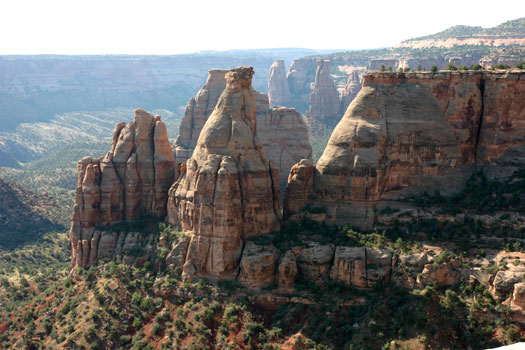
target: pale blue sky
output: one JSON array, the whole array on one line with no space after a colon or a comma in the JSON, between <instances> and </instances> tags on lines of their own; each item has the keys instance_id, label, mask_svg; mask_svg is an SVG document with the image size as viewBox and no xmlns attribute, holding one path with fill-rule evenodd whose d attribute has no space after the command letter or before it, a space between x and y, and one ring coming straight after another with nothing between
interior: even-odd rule
<instances>
[{"instance_id":1,"label":"pale blue sky","mask_svg":"<svg viewBox=\"0 0 525 350\"><path fill-rule=\"evenodd\" d=\"M0 4L0 54L173 54L207 50L295 47L323 49L360 49L392 46L407 38L429 34L460 24L490 27L505 21L525 16L525 8L521 1L509 0L501 2L435 0L431 1L336 1L332 0L306 1L266 0L262 1L216 0L169 1L163 0L91 0L87 1L69 0L2 0Z\"/></svg>"}]
</instances>

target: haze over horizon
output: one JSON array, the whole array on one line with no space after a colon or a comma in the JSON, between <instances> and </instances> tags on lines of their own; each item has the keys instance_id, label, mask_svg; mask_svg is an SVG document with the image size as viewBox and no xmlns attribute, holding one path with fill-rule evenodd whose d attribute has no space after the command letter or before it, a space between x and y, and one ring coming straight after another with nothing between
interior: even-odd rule
<instances>
[{"instance_id":1,"label":"haze over horizon","mask_svg":"<svg viewBox=\"0 0 525 350\"><path fill-rule=\"evenodd\" d=\"M463 25L489 27L524 16L525 11L518 13L520 2L513 0L506 2L505 6L495 7L488 10L477 1L465 1L460 4L456 1L445 0L438 3L423 3L411 0L392 6L390 2L355 3L327 0L315 6L307 6L305 2L268 0L262 4L232 0L220 2L205 0L198 2L174 2L159 0L152 0L148 2L115 0L110 2L99 0L80 3L64 0L51 0L44 2L33 0L20 0L0 3L0 10L4 16L0 23L1 41L0 54L177 54L211 50L220 51L242 49L275 48L345 49L352 50L395 46L403 40L438 32L454 25Z\"/></svg>"}]
</instances>

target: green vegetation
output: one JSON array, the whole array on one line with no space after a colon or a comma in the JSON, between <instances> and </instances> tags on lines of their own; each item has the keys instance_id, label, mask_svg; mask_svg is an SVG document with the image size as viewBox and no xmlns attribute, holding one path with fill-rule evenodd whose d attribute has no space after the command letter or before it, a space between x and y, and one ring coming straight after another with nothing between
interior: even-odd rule
<instances>
[{"instance_id":1,"label":"green vegetation","mask_svg":"<svg viewBox=\"0 0 525 350\"><path fill-rule=\"evenodd\" d=\"M423 195L409 199L411 202L423 209L431 206L435 206L439 207L441 212L454 214L464 211L471 211L477 214L489 214L493 215L498 211L506 210L520 212L525 212L525 168L521 168L506 180L488 179L482 171L475 172L468 180L463 190L450 196L441 195L437 190L433 195L425 192Z\"/></svg>"}]
</instances>

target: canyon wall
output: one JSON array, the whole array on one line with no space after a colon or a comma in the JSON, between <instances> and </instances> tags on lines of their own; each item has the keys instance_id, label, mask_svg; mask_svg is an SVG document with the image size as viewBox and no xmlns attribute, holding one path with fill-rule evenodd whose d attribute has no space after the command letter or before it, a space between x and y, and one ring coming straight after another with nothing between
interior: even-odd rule
<instances>
[{"instance_id":1,"label":"canyon wall","mask_svg":"<svg viewBox=\"0 0 525 350\"><path fill-rule=\"evenodd\" d=\"M525 162L525 81L523 72L504 72L470 71L465 72L413 73L371 73L364 76L363 87L351 104L332 134L323 154L316 165L303 160L292 168L285 196L284 216L289 219L308 204L326 209L326 221L338 224L350 223L363 228L373 227L375 208L400 206L399 199L426 191L448 193L459 191L475 169L483 169L491 176L508 176Z\"/></svg>"},{"instance_id":2,"label":"canyon wall","mask_svg":"<svg viewBox=\"0 0 525 350\"><path fill-rule=\"evenodd\" d=\"M109 226L120 222L138 220L142 215L165 216L168 190L174 180L174 161L165 126L159 116L155 117L144 110L136 109L133 123L118 123L114 129L111 149L104 158L96 159L85 157L77 163L78 176L70 235L70 243L73 267L85 266L93 263L104 256L113 256L107 251L116 249L119 235L115 233L102 234L96 229L100 226Z\"/></svg>"},{"instance_id":3,"label":"canyon wall","mask_svg":"<svg viewBox=\"0 0 525 350\"><path fill-rule=\"evenodd\" d=\"M279 184L278 172L266 158L264 151L256 135L256 94L251 85L252 77L254 73L252 67L240 67L230 70L226 75L226 88L222 93L216 107L204 125L191 158L180 166L180 173L177 180L169 190L168 211L168 220L170 224L178 226L184 231L191 233L191 239L188 245L183 267L183 276L187 278L195 276L206 276L212 278L233 278L237 276L244 240L250 237L269 233L280 226Z\"/></svg>"}]
</instances>

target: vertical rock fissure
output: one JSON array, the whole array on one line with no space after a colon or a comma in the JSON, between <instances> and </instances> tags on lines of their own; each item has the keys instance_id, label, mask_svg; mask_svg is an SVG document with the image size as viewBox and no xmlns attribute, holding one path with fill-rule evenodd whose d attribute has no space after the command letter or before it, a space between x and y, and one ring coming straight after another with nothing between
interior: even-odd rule
<instances>
[{"instance_id":1,"label":"vertical rock fissure","mask_svg":"<svg viewBox=\"0 0 525 350\"><path fill-rule=\"evenodd\" d=\"M474 166L476 172L478 169L478 163L477 154L478 150L479 142L481 135L483 123L485 104L485 79L481 79L479 87L481 98L481 108L478 126L477 133L475 141L474 154Z\"/></svg>"},{"instance_id":2,"label":"vertical rock fissure","mask_svg":"<svg viewBox=\"0 0 525 350\"><path fill-rule=\"evenodd\" d=\"M272 207L274 208L274 212L278 217L279 215L279 213L275 212L275 203L274 203L276 196L275 189L274 185L275 186L273 179L272 172L272 168L270 164L268 162L269 179L270 177L272 196Z\"/></svg>"}]
</instances>

